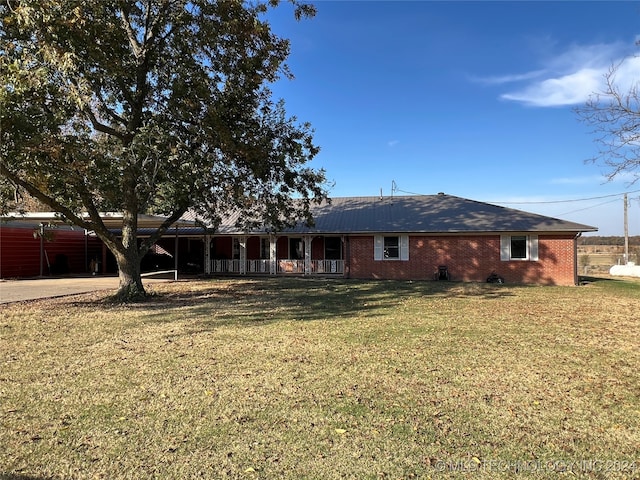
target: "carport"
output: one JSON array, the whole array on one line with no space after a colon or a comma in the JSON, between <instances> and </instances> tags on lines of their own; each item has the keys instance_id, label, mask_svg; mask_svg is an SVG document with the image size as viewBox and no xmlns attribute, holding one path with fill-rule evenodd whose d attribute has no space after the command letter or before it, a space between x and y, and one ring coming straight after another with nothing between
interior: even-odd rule
<instances>
[{"instance_id":1,"label":"carport","mask_svg":"<svg viewBox=\"0 0 640 480\"><path fill-rule=\"evenodd\" d=\"M1 218L3 225L18 225L32 229L34 238L39 239L39 251L40 277L44 277L46 269L51 274L51 262L46 251L47 238L58 228L64 226L68 230L78 230L78 236L84 235L84 273L100 274L113 273L108 267L110 254L106 246L99 241L100 251L90 251L89 247L91 238L94 245L97 238L94 231L72 226L62 217L58 214L53 212L32 212L28 213L11 213ZM161 239L171 238L172 242L164 241L162 250L173 259L173 265L161 272L151 272L151 274L164 273L173 273L175 280L178 276L180 251L179 246L180 238L187 235L191 238L197 237L203 240L207 230L199 226L194 215L187 213L182 218L175 222ZM144 237L149 235L165 221L167 217L152 215L138 215L138 231L139 237ZM123 221L123 214L110 212L100 215L106 227L117 235L121 232ZM5 254L18 255L16 251L9 251L14 246L4 245ZM2 235L0 235L0 248L2 244ZM78 250L83 247L78 246L74 247Z\"/></svg>"}]
</instances>

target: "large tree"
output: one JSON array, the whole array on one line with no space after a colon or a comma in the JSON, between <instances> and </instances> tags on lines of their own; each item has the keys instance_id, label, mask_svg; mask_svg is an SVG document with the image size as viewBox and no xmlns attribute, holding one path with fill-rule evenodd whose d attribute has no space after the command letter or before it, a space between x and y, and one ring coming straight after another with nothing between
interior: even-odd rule
<instances>
[{"instance_id":1,"label":"large tree","mask_svg":"<svg viewBox=\"0 0 640 480\"><path fill-rule=\"evenodd\" d=\"M116 257L120 277L119 298L128 299L145 295L140 276L140 259L171 225L191 208L213 221L232 210L245 222L262 221L275 228L298 219L310 220L309 205L325 197L324 171L311 168L308 163L317 153L310 125L287 115L282 101L274 101L268 85L282 77L292 78L285 61L289 53L289 41L274 35L265 17L268 9L279 5L277 0L246 2L238 0L2 0L0 40L0 175L5 183L28 192L72 223L95 232ZM167 219L149 238L137 239L137 217L144 213L163 214ZM113 233L102 223L101 212L118 211L123 213L121 237ZM314 15L314 7L292 0L295 18Z\"/></svg>"},{"instance_id":2,"label":"large tree","mask_svg":"<svg viewBox=\"0 0 640 480\"><path fill-rule=\"evenodd\" d=\"M579 118L592 127L595 135L595 141L599 146L597 154L588 161L601 164L607 169L606 174L609 180L623 176L633 183L640 179L640 86L637 80L630 75L629 63L637 63L638 58L632 57L611 67L604 76L604 85L601 91L592 94L585 105L576 109Z\"/></svg>"}]
</instances>

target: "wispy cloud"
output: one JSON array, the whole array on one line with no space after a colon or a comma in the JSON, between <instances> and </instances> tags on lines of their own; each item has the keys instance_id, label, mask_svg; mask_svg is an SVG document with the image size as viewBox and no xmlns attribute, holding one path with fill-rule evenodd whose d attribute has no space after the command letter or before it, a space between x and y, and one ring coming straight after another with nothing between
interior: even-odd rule
<instances>
[{"instance_id":1,"label":"wispy cloud","mask_svg":"<svg viewBox=\"0 0 640 480\"><path fill-rule=\"evenodd\" d=\"M545 70L534 70L536 71L527 72L520 74L509 74L500 76L488 77L472 77L472 80L489 85L499 85L536 79L540 77L545 74Z\"/></svg>"},{"instance_id":2,"label":"wispy cloud","mask_svg":"<svg viewBox=\"0 0 640 480\"><path fill-rule=\"evenodd\" d=\"M390 140L392 141L388 141L387 144L388 147L392 148L399 144L399 141L397 140Z\"/></svg>"},{"instance_id":3,"label":"wispy cloud","mask_svg":"<svg viewBox=\"0 0 640 480\"><path fill-rule=\"evenodd\" d=\"M586 102L589 96L600 89L606 69L586 68L573 73L553 78L535 81L519 90L501 95L502 99L520 102L532 106L547 107L573 105Z\"/></svg>"},{"instance_id":4,"label":"wispy cloud","mask_svg":"<svg viewBox=\"0 0 640 480\"><path fill-rule=\"evenodd\" d=\"M552 185L598 185L607 182L606 176L598 175L592 175L588 176L564 177L559 177L550 179L549 182Z\"/></svg>"},{"instance_id":5,"label":"wispy cloud","mask_svg":"<svg viewBox=\"0 0 640 480\"><path fill-rule=\"evenodd\" d=\"M542 62L543 68L521 73L512 73L479 79L482 83L494 85L513 85L512 89L500 95L502 99L539 107L552 107L582 104L593 94L603 90L605 76L613 65L617 65L616 84L623 88L630 86L640 78L640 58L629 56L632 51L632 43L626 44L619 42L609 44L571 45L563 51L550 55Z\"/></svg>"},{"instance_id":6,"label":"wispy cloud","mask_svg":"<svg viewBox=\"0 0 640 480\"><path fill-rule=\"evenodd\" d=\"M569 177L555 177L548 180L549 185L572 186L570 185L580 186L600 187L606 185L618 185L623 189L631 185L638 180L638 176L632 172L622 172L616 175L613 179L609 179L606 174L599 174Z\"/></svg>"}]
</instances>

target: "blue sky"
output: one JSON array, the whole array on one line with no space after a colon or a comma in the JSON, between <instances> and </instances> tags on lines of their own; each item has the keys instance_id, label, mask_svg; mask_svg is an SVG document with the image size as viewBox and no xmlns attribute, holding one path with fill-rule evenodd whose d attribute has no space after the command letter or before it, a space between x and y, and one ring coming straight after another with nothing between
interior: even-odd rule
<instances>
[{"instance_id":1,"label":"blue sky","mask_svg":"<svg viewBox=\"0 0 640 480\"><path fill-rule=\"evenodd\" d=\"M640 182L630 185L629 177L607 182L602 165L584 163L598 152L591 127L580 122L574 109L585 102L589 94L601 88L603 76L612 65L626 58L624 73L640 79L640 62L631 57L640 53L635 43L640 36L640 2L513 2L317 1L317 17L296 22L288 5L283 5L268 15L274 33L292 40L288 64L296 79L280 81L271 87L276 98L285 98L287 113L312 124L320 151L312 166L325 168L328 179L335 183L330 196L390 195L446 193L597 226L601 235L623 235L623 192L630 192L629 223L630 235L640 235Z\"/></svg>"}]
</instances>

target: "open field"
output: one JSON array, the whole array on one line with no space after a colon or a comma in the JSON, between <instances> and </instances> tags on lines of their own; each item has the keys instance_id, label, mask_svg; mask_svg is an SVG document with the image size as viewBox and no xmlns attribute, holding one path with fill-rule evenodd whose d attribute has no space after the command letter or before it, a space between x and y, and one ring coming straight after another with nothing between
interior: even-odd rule
<instances>
[{"instance_id":1,"label":"open field","mask_svg":"<svg viewBox=\"0 0 640 480\"><path fill-rule=\"evenodd\" d=\"M150 301L130 306L113 305L101 293L0 306L0 479L135 478L311 478L633 478L640 478L640 280L598 279L584 287L543 287L437 282L371 282L314 279L200 280L156 285Z\"/></svg>"}]
</instances>

